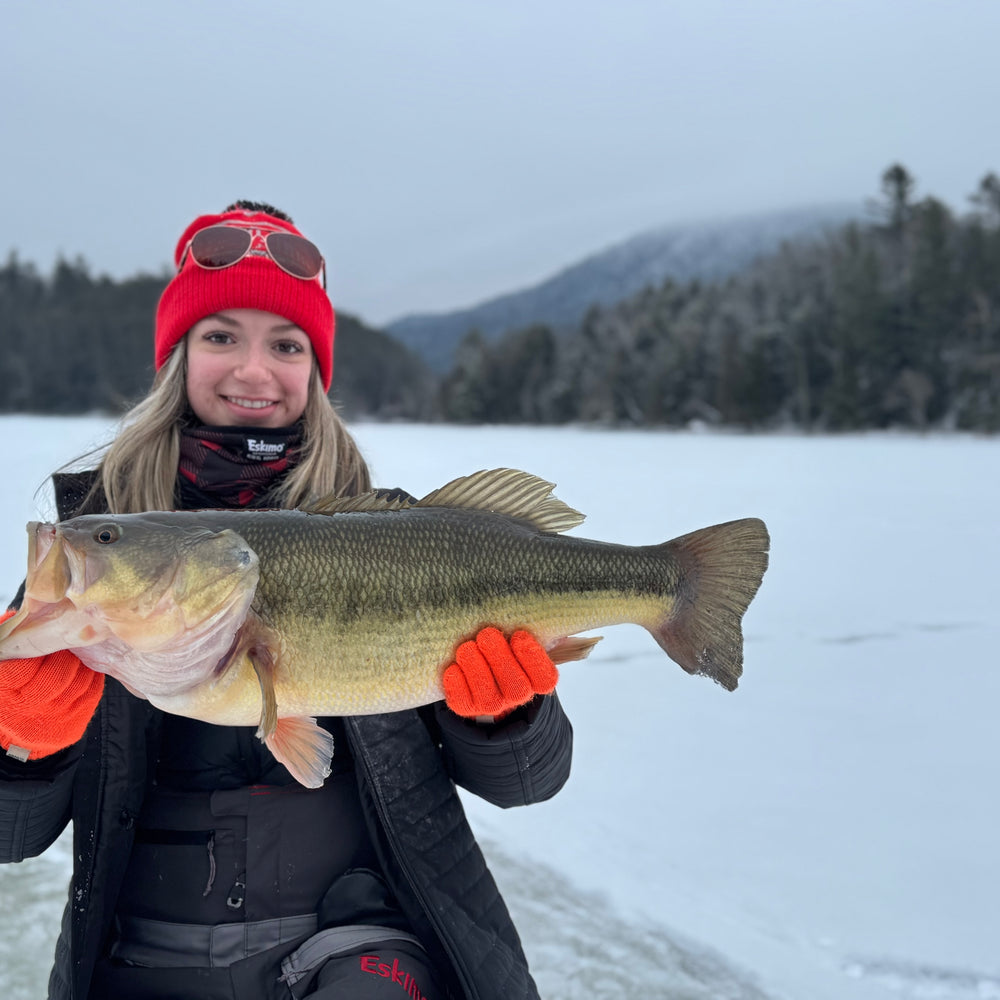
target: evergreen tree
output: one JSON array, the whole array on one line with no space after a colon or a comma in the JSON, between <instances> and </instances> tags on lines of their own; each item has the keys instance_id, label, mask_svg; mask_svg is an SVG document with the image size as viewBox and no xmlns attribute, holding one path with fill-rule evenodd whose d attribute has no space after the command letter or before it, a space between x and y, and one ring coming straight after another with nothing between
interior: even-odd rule
<instances>
[{"instance_id":1,"label":"evergreen tree","mask_svg":"<svg viewBox=\"0 0 1000 1000\"><path fill-rule=\"evenodd\" d=\"M480 331L473 329L466 334L455 353L456 362L452 370L442 381L439 392L439 407L445 421L461 423L490 423L495 411L491 351Z\"/></svg>"},{"instance_id":2,"label":"evergreen tree","mask_svg":"<svg viewBox=\"0 0 1000 1000\"><path fill-rule=\"evenodd\" d=\"M896 163L889 167L883 174L881 183L884 200L882 208L887 227L894 232L903 232L909 221L911 205L911 196L915 186L914 178L903 165Z\"/></svg>"}]
</instances>

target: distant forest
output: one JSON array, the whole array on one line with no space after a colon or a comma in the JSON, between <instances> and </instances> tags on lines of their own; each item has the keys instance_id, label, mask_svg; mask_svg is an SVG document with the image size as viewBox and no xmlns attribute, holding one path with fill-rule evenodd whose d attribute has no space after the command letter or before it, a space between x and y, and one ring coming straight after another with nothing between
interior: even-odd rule
<instances>
[{"instance_id":1,"label":"distant forest","mask_svg":"<svg viewBox=\"0 0 1000 1000\"><path fill-rule=\"evenodd\" d=\"M348 418L532 424L580 422L627 426L685 426L695 421L722 428L840 430L895 427L1000 431L1000 178L989 172L971 195L968 211L959 215L935 197L914 198L915 180L898 163L885 171L867 223L851 223L817 238L790 243L724 282L664 282L612 307L593 308L576 330L556 332L545 325L528 326L491 342L472 329L459 347L451 371L438 378L392 337L339 313L332 397ZM141 276L119 282L92 277L84 260L60 261L49 278L12 255L0 272L0 412L73 413L120 410L143 394L151 382L152 316L166 277Z\"/></svg>"}]
</instances>

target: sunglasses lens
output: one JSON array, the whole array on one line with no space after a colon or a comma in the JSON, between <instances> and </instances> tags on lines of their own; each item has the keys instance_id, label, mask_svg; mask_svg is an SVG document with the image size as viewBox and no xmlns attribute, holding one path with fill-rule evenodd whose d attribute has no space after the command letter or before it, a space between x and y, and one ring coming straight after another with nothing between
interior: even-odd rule
<instances>
[{"instance_id":1,"label":"sunglasses lens","mask_svg":"<svg viewBox=\"0 0 1000 1000\"><path fill-rule=\"evenodd\" d=\"M252 241L252 234L245 229L223 226L214 226L200 231L192 238L190 246L192 256L199 265L205 268L224 268L237 262L248 250Z\"/></svg>"},{"instance_id":2,"label":"sunglasses lens","mask_svg":"<svg viewBox=\"0 0 1000 1000\"><path fill-rule=\"evenodd\" d=\"M319 249L308 240L292 234L275 232L268 235L266 241L268 250L276 263L293 276L308 280L317 278L321 273L323 261Z\"/></svg>"}]
</instances>

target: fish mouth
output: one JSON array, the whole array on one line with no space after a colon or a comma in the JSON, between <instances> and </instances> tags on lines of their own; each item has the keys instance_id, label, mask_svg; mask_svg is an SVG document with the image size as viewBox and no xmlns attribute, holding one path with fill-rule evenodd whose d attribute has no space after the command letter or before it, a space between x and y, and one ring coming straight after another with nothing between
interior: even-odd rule
<instances>
[{"instance_id":1,"label":"fish mouth","mask_svg":"<svg viewBox=\"0 0 1000 1000\"><path fill-rule=\"evenodd\" d=\"M253 597L258 579L257 559L244 540L232 532L199 532L187 549L181 548L169 559L153 557L144 570L130 563L126 552L118 565L106 557L106 548L93 549L93 525L51 524L29 522L28 572L20 611L0 624L0 660L43 655L65 649L74 651L101 646L103 657L122 654L126 648L136 654L158 654L178 645L196 653L207 643L218 642L217 634L229 632L224 643L228 646Z\"/></svg>"},{"instance_id":2,"label":"fish mouth","mask_svg":"<svg viewBox=\"0 0 1000 1000\"><path fill-rule=\"evenodd\" d=\"M70 585L72 575L63 544L56 544L60 534L56 525L39 522L30 522L27 527L30 540L29 561L25 594L38 601L57 603L65 597Z\"/></svg>"},{"instance_id":3,"label":"fish mouth","mask_svg":"<svg viewBox=\"0 0 1000 1000\"><path fill-rule=\"evenodd\" d=\"M84 552L77 549L58 525L30 521L28 530L31 541L28 573L25 586L25 595L38 603L60 604L67 600L77 606L79 597L93 581L88 578L88 573L93 577L95 569Z\"/></svg>"},{"instance_id":4,"label":"fish mouth","mask_svg":"<svg viewBox=\"0 0 1000 1000\"><path fill-rule=\"evenodd\" d=\"M72 584L74 571L58 526L41 522L30 522L27 527L29 538L29 555L24 597L19 611L0 625L0 659L46 655L74 645L81 647L101 640L88 619L78 611L69 595Z\"/></svg>"},{"instance_id":5,"label":"fish mouth","mask_svg":"<svg viewBox=\"0 0 1000 1000\"><path fill-rule=\"evenodd\" d=\"M29 554L29 564L28 568L29 574L41 563L54 542L57 534L57 527L53 524L33 521L28 523L27 530L31 543Z\"/></svg>"}]
</instances>

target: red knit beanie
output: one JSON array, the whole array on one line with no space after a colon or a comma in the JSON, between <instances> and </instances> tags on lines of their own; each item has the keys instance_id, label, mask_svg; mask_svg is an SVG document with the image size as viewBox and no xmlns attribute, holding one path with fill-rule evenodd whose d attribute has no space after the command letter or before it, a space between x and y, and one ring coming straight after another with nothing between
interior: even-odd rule
<instances>
[{"instance_id":1,"label":"red knit beanie","mask_svg":"<svg viewBox=\"0 0 1000 1000\"><path fill-rule=\"evenodd\" d=\"M188 253L181 268L181 262L189 242L195 233L210 226L227 225L250 229L261 228L266 232L277 229L301 236L301 232L289 221L259 210L233 207L220 214L200 216L188 226L178 241L174 256L174 264L181 269L164 290L157 309L155 337L155 367L159 371L177 344L198 320L226 309L253 308L280 315L303 330L311 341L325 390L329 389L332 377L335 318L331 303L319 280L303 280L286 273L267 256L249 254L233 266L212 270L199 267Z\"/></svg>"}]
</instances>

